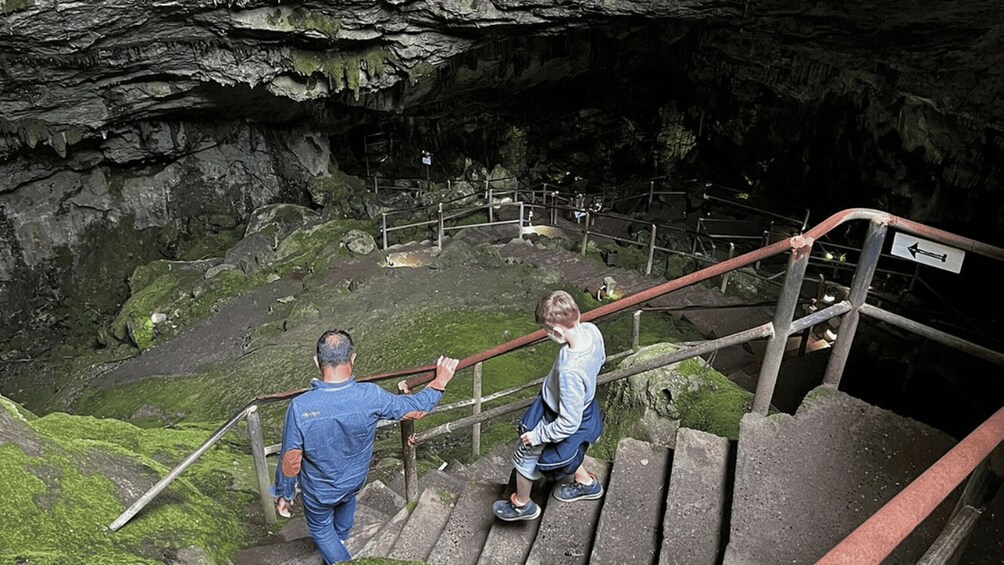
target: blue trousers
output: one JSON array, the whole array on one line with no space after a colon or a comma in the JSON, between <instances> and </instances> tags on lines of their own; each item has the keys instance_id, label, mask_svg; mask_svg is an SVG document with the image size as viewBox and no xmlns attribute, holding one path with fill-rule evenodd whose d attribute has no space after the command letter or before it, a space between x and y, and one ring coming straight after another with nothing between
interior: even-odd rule
<instances>
[{"instance_id":1,"label":"blue trousers","mask_svg":"<svg viewBox=\"0 0 1004 565\"><path fill-rule=\"evenodd\" d=\"M302 492L302 497L305 519L310 533L326 564L348 561L352 558L343 543L349 539L349 532L353 526L356 507L356 498L355 493L333 505L320 503L306 492Z\"/></svg>"}]
</instances>

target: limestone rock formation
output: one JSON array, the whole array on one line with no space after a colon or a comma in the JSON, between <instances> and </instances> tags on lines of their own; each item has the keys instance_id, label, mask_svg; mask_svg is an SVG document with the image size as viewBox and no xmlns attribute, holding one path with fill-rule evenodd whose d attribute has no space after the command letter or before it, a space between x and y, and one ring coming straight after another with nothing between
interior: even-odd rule
<instances>
[{"instance_id":1,"label":"limestone rock formation","mask_svg":"<svg viewBox=\"0 0 1004 565\"><path fill-rule=\"evenodd\" d=\"M125 299L125 279L134 267L155 258L194 259L217 256L234 242L233 232L256 207L277 202L312 203L337 216L378 217L381 205L360 194L360 186L339 181L335 156L359 158L361 138L374 130L395 129L405 140L398 149L373 158L376 164L401 164L426 145L454 149L436 155L433 167L464 169L464 157L542 176L584 168L610 184L620 175L682 170L696 162L785 200L808 202L823 212L850 205L876 206L926 222L973 226L990 235L1004 227L1000 193L1002 161L1004 17L994 2L753 2L726 4L716 2L505 0L274 3L261 0L65 3L55 0L4 0L0 7L0 264L2 326L41 329L65 326L93 327ZM464 175L478 191L485 175Z\"/></svg>"}]
</instances>

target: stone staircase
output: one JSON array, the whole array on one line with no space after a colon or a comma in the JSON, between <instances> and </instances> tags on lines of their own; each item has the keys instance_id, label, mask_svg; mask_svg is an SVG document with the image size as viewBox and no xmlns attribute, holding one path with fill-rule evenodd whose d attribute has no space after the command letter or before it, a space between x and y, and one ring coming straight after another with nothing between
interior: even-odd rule
<instances>
[{"instance_id":1,"label":"stone staircase","mask_svg":"<svg viewBox=\"0 0 1004 565\"><path fill-rule=\"evenodd\" d=\"M490 503L510 493L508 448L503 447L465 467L456 463L444 472L432 471L421 478L422 497L411 510L391 488L374 481L360 494L357 523L348 546L355 557L381 557L448 565L577 564L667 564L812 563L955 444L950 437L923 424L869 405L838 391L822 387L811 392L794 416L748 414L743 420L738 443L690 428L678 430L675 450L628 438L620 440L612 465L588 458L587 465L607 487L600 500L564 503L550 497L551 484L538 483L532 496L544 508L540 520L511 523L494 520ZM309 540L294 540L294 531L307 535L301 519L293 519L283 531L284 543L245 550L237 557L240 564L274 563L297 565L321 563L318 554L308 554ZM887 563L915 563L942 530L958 496L955 492L892 555ZM991 559L1001 560L999 540L990 539Z\"/></svg>"}]
</instances>

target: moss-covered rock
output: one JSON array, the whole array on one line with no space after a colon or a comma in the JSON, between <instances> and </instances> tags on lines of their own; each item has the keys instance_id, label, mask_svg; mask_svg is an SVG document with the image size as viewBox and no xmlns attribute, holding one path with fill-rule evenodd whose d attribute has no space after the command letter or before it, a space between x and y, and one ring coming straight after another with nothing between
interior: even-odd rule
<instances>
[{"instance_id":1,"label":"moss-covered rock","mask_svg":"<svg viewBox=\"0 0 1004 565\"><path fill-rule=\"evenodd\" d=\"M3 0L0 4L0 13L7 14L25 10L34 6L35 4L34 0Z\"/></svg>"},{"instance_id":2,"label":"moss-covered rock","mask_svg":"<svg viewBox=\"0 0 1004 565\"><path fill-rule=\"evenodd\" d=\"M359 178L335 169L330 175L311 178L307 185L312 201L319 206L344 211L349 209L353 197L365 193L365 182Z\"/></svg>"},{"instance_id":3,"label":"moss-covered rock","mask_svg":"<svg viewBox=\"0 0 1004 565\"><path fill-rule=\"evenodd\" d=\"M121 422L55 413L33 421L17 417L9 410L0 408L0 477L9 492L0 500L0 515L4 515L4 527L0 529L0 562L33 564L104 563L163 563L170 555L185 551L202 555L210 562L229 562L245 539L241 525L244 507L256 498L251 489L253 476L248 457L222 445L212 449L117 534L105 529L133 501L204 440L213 429L205 427L176 430L143 430ZM10 401L0 397L0 406L9 407Z\"/></svg>"},{"instance_id":4,"label":"moss-covered rock","mask_svg":"<svg viewBox=\"0 0 1004 565\"><path fill-rule=\"evenodd\" d=\"M275 247L282 240L297 230L319 223L321 219L318 213L308 208L294 204L282 203L260 207L253 211L247 225L245 236L261 233L271 238Z\"/></svg>"},{"instance_id":5,"label":"moss-covered rock","mask_svg":"<svg viewBox=\"0 0 1004 565\"><path fill-rule=\"evenodd\" d=\"M606 421L628 436L672 447L675 443L675 431L680 426L704 431L732 439L738 439L739 421L752 405L752 395L710 367L703 359L693 358L634 376L611 385L605 407ZM647 360L674 352L679 347L668 342L643 348L622 362L621 367L626 368Z\"/></svg>"}]
</instances>

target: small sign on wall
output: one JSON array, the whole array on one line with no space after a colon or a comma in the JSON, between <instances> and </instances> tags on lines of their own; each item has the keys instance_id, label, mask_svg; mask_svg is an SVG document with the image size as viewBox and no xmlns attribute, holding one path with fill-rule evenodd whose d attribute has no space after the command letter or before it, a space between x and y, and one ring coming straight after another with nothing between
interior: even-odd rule
<instances>
[{"instance_id":1,"label":"small sign on wall","mask_svg":"<svg viewBox=\"0 0 1004 565\"><path fill-rule=\"evenodd\" d=\"M902 257L926 265L956 273L960 272L965 254L962 250L924 239L908 234L897 232L894 237L891 254L895 256Z\"/></svg>"}]
</instances>

